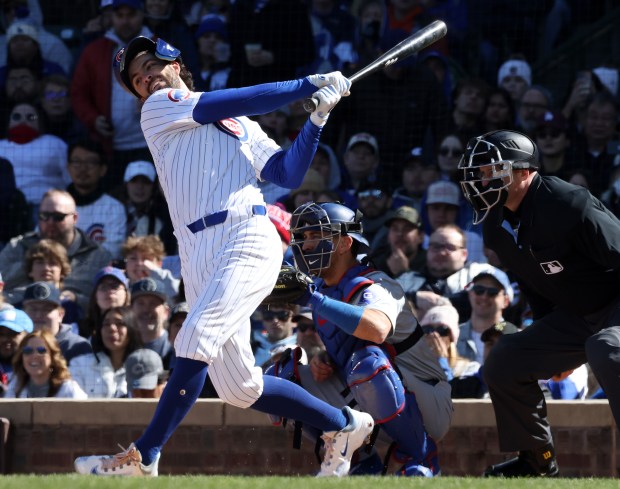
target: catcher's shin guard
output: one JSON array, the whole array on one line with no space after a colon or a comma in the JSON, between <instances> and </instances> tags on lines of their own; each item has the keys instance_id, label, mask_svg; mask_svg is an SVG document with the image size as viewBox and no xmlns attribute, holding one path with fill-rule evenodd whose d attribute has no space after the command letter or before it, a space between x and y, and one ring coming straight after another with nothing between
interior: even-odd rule
<instances>
[{"instance_id":1,"label":"catcher's shin guard","mask_svg":"<svg viewBox=\"0 0 620 489\"><path fill-rule=\"evenodd\" d=\"M413 393L406 393L401 380L386 354L378 346L370 346L354 352L349 362L347 382L361 410L368 412L397 445L399 451L411 458L414 463L425 464L432 451L436 457L436 448L432 440L425 432L422 416Z\"/></svg>"}]
</instances>

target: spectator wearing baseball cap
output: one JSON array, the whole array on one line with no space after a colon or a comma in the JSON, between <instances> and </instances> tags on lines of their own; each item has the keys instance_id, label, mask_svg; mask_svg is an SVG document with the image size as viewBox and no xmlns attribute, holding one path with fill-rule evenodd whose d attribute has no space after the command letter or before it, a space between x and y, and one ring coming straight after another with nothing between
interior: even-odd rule
<instances>
[{"instance_id":1,"label":"spectator wearing baseball cap","mask_svg":"<svg viewBox=\"0 0 620 489\"><path fill-rule=\"evenodd\" d=\"M421 245L424 239L424 235L421 225L420 215L416 209L408 206L402 206L397 209L390 211L386 216L384 225L387 229L387 243L371 252L370 258L376 267L394 278L412 270L420 270L424 265L427 256Z\"/></svg>"},{"instance_id":2,"label":"spectator wearing baseball cap","mask_svg":"<svg viewBox=\"0 0 620 489\"><path fill-rule=\"evenodd\" d=\"M165 369L169 368L173 353L173 349L168 339L168 333L166 326L170 312L169 301L170 297L166 293L166 288L161 281L148 277L135 282L131 287L131 308L134 314L137 328L144 347L155 351L162 359Z\"/></svg>"},{"instance_id":3,"label":"spectator wearing baseball cap","mask_svg":"<svg viewBox=\"0 0 620 489\"><path fill-rule=\"evenodd\" d=\"M477 361L480 365L484 365L485 353L484 341L481 335L488 329L500 323L506 323L503 314L510 305L514 298L514 290L506 273L495 267L488 265L479 272L466 287L468 299L471 309L471 314L468 320L460 325L460 338L457 344L457 350L462 357Z\"/></svg>"},{"instance_id":4,"label":"spectator wearing baseball cap","mask_svg":"<svg viewBox=\"0 0 620 489\"><path fill-rule=\"evenodd\" d=\"M404 205L415 208L419 213L422 209L422 199L429 184L441 177L437 165L428 163L425 158L425 155L422 147L415 147L407 152L402 162L402 171L400 184L393 193L393 208L397 208Z\"/></svg>"},{"instance_id":5,"label":"spectator wearing baseball cap","mask_svg":"<svg viewBox=\"0 0 620 489\"><path fill-rule=\"evenodd\" d=\"M503 63L498 70L497 83L498 86L507 90L511 96L512 100L516 103L518 103L526 89L532 84L532 79L531 68L527 61L520 59L512 59Z\"/></svg>"},{"instance_id":6,"label":"spectator wearing baseball cap","mask_svg":"<svg viewBox=\"0 0 620 489\"><path fill-rule=\"evenodd\" d=\"M122 269L108 266L99 270L96 274L93 282L94 286L93 290L90 296L87 311L85 318L78 322L79 334L86 338L90 338L96 330L101 321L102 316L105 311L114 307L129 306L129 290L128 279Z\"/></svg>"},{"instance_id":7,"label":"spectator wearing baseball cap","mask_svg":"<svg viewBox=\"0 0 620 489\"><path fill-rule=\"evenodd\" d=\"M480 379L476 377L480 367L478 363L459 356L455 345L459 338L459 313L450 303L431 307L421 318L420 325L424 333L424 341L429 353L437 359L450 383L458 389L458 396L454 391L452 397L481 397ZM471 389L472 382L475 388Z\"/></svg>"},{"instance_id":8,"label":"spectator wearing baseball cap","mask_svg":"<svg viewBox=\"0 0 620 489\"><path fill-rule=\"evenodd\" d=\"M291 213L301 205L308 202L314 201L319 193L326 190L326 183L322 175L317 171L309 167L302 182L299 187L293 189L287 194L279 199L278 200L279 203L283 204L287 211Z\"/></svg>"},{"instance_id":9,"label":"spectator wearing baseball cap","mask_svg":"<svg viewBox=\"0 0 620 489\"><path fill-rule=\"evenodd\" d=\"M450 181L440 180L430 184L426 192L424 208L422 215L423 220L427 222L427 232L423 246L426 250L428 247L428 237L435 230L442 226L449 224L459 225L459 215L462 203L462 193L458 185ZM468 252L468 261L472 262L485 263L487 260L484 254L484 249L482 237L477 233L470 231L464 231L466 238L466 244Z\"/></svg>"},{"instance_id":10,"label":"spectator wearing baseball cap","mask_svg":"<svg viewBox=\"0 0 620 489\"><path fill-rule=\"evenodd\" d=\"M228 28L225 21L221 16L214 14L204 15L194 34L198 48L198 54L200 61L200 76L196 81L199 90L209 92L222 88L226 88L230 71L230 45L228 42Z\"/></svg>"},{"instance_id":11,"label":"spectator wearing baseball cap","mask_svg":"<svg viewBox=\"0 0 620 489\"><path fill-rule=\"evenodd\" d=\"M355 194L357 190L363 182L372 182L378 179L377 173L380 162L379 146L376 137L366 131L352 135L347 144L345 152L343 156L343 164L346 171L343 177L343 182L341 185L341 189L345 195L345 204L353 208L357 207L355 200Z\"/></svg>"},{"instance_id":12,"label":"spectator wearing baseball cap","mask_svg":"<svg viewBox=\"0 0 620 489\"><path fill-rule=\"evenodd\" d=\"M163 243L167 255L177 255L177 244L173 231L167 205L157 185L157 173L153 163L145 160L137 160L129 163L126 168L123 177L124 184L116 189L114 196L123 203L127 217L126 237L141 237L149 235L157 235Z\"/></svg>"},{"instance_id":13,"label":"spectator wearing baseball cap","mask_svg":"<svg viewBox=\"0 0 620 489\"><path fill-rule=\"evenodd\" d=\"M38 281L28 286L24 292L23 305L24 312L32 319L35 331L42 330L50 332L56 339L63 355L68 364L75 357L93 352L90 343L84 338L73 332L71 326L62 322L66 311L62 307L60 290L52 283Z\"/></svg>"},{"instance_id":14,"label":"spectator wearing baseball cap","mask_svg":"<svg viewBox=\"0 0 620 489\"><path fill-rule=\"evenodd\" d=\"M549 110L544 112L537 125L534 139L538 147L540 157L541 171L546 175L550 175L557 176L566 180L571 172L576 169L576 167L568 149L571 148L570 127L568 121L560 111Z\"/></svg>"},{"instance_id":15,"label":"spectator wearing baseball cap","mask_svg":"<svg viewBox=\"0 0 620 489\"><path fill-rule=\"evenodd\" d=\"M10 24L6 32L6 61L0 68L0 86L4 86L7 75L8 66L17 66L32 69L38 79L54 74L61 74L66 76L68 73L65 68L59 64L55 58L51 57L49 52L44 52L40 31L36 26L29 22L19 19ZM47 40L48 36L44 36L43 41ZM47 33L49 37L52 34Z\"/></svg>"},{"instance_id":16,"label":"spectator wearing baseball cap","mask_svg":"<svg viewBox=\"0 0 620 489\"><path fill-rule=\"evenodd\" d=\"M136 350L129 355L125 361L125 367L128 395L130 398L160 398L167 380L168 374L164 369L161 357L152 350L144 348Z\"/></svg>"},{"instance_id":17,"label":"spectator wearing baseball cap","mask_svg":"<svg viewBox=\"0 0 620 489\"><path fill-rule=\"evenodd\" d=\"M11 375L13 371L12 360L19 344L25 335L33 331L33 323L29 316L24 312L18 309L12 308L0 309L0 398L11 380Z\"/></svg>"}]
</instances>

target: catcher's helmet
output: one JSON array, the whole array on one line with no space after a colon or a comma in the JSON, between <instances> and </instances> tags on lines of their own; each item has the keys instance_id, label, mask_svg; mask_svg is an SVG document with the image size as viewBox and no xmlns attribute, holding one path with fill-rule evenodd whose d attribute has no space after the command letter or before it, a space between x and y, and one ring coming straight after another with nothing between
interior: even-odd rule
<instances>
[{"instance_id":1,"label":"catcher's helmet","mask_svg":"<svg viewBox=\"0 0 620 489\"><path fill-rule=\"evenodd\" d=\"M334 251L333 238L340 235L350 236L358 243L357 252L361 253L369 251L368 241L362 235L361 213L354 211L337 202L319 203L310 202L300 206L293 212L290 225L291 239L291 244L297 267L305 273L318 275L322 269L329 267L331 260L331 256ZM317 240L317 245L310 251L302 249L305 242L303 233L309 231L318 231L322 234Z\"/></svg>"},{"instance_id":2,"label":"catcher's helmet","mask_svg":"<svg viewBox=\"0 0 620 489\"><path fill-rule=\"evenodd\" d=\"M538 170L539 166L538 150L534 142L527 136L519 132L508 130L498 130L470 139L465 152L458 165L458 169L462 171L460 183L465 196L474 209L474 225L482 222L486 217L490 209L501 202L507 194L506 189L513 182L513 169L525 169Z\"/></svg>"},{"instance_id":3,"label":"catcher's helmet","mask_svg":"<svg viewBox=\"0 0 620 489\"><path fill-rule=\"evenodd\" d=\"M179 50L162 39L155 41L147 37L141 36L137 36L129 42L127 46L120 49L116 54L113 61L113 72L118 82L123 88L139 98L142 98L134 89L129 78L129 67L132 60L139 54L146 51L152 53L158 58L165 61L175 61L182 62Z\"/></svg>"}]
</instances>

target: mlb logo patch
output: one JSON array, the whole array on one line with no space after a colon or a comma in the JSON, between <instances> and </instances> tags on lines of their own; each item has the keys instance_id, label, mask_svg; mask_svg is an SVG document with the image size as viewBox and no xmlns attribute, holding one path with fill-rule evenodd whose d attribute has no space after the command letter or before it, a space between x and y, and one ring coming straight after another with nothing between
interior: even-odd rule
<instances>
[{"instance_id":1,"label":"mlb logo patch","mask_svg":"<svg viewBox=\"0 0 620 489\"><path fill-rule=\"evenodd\" d=\"M542 268L544 273L548 275L560 273L562 270L563 272L563 267L559 261L553 261L541 263L540 264L541 268Z\"/></svg>"},{"instance_id":2,"label":"mlb logo patch","mask_svg":"<svg viewBox=\"0 0 620 489\"><path fill-rule=\"evenodd\" d=\"M242 142L245 142L248 138L248 132L245 126L241 120L234 118L228 118L215 123L216 127L227 134L237 139Z\"/></svg>"},{"instance_id":3,"label":"mlb logo patch","mask_svg":"<svg viewBox=\"0 0 620 489\"><path fill-rule=\"evenodd\" d=\"M189 98L190 94L190 92L185 90L179 89L170 89L167 95L170 101L175 102L180 102Z\"/></svg>"}]
</instances>

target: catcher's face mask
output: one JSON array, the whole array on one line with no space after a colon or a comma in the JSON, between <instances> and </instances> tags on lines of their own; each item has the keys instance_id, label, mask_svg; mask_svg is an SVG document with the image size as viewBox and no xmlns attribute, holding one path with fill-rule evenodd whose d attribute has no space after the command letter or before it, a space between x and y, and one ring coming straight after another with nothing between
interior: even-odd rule
<instances>
[{"instance_id":1,"label":"catcher's face mask","mask_svg":"<svg viewBox=\"0 0 620 489\"><path fill-rule=\"evenodd\" d=\"M297 268L306 274L318 276L331 265L331 257L334 251L334 238L340 236L340 223L332 225L326 211L316 204L311 202L298 207L293 214L291 220L291 245Z\"/></svg>"}]
</instances>

